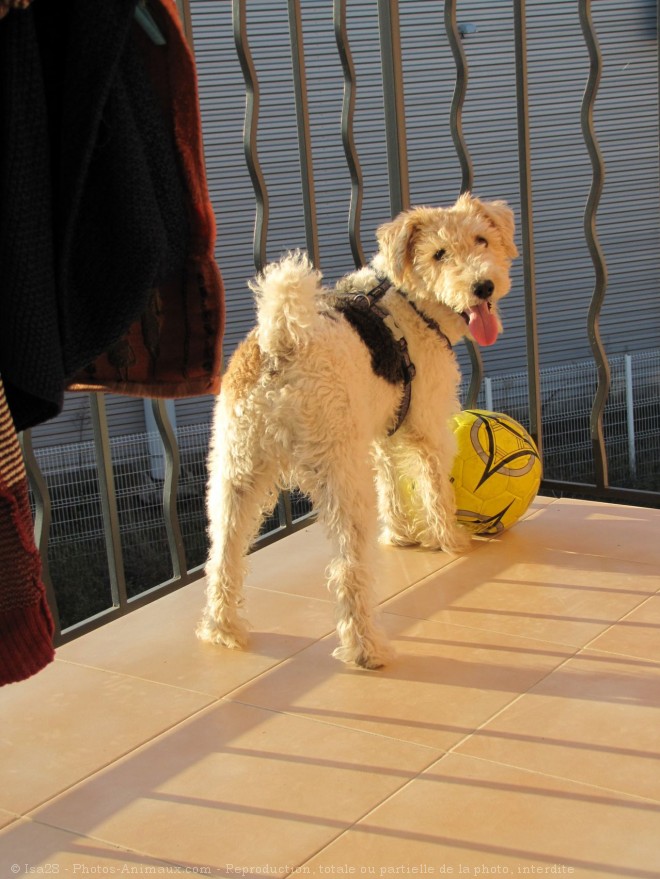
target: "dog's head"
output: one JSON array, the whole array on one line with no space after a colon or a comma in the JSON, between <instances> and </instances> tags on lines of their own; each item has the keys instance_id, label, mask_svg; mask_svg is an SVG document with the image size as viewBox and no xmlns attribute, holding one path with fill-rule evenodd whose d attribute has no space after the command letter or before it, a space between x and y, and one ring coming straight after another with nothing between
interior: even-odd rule
<instances>
[{"instance_id":1,"label":"dog's head","mask_svg":"<svg viewBox=\"0 0 660 879\"><path fill-rule=\"evenodd\" d=\"M379 272L383 272L413 299L440 302L469 321L469 332L480 345L491 345L502 328L496 303L508 293L511 285L509 273L511 261L517 254L514 238L514 221L512 212L504 201L485 202L464 193L449 209L418 207L404 212L378 229L377 236L380 248L374 263Z\"/></svg>"}]
</instances>

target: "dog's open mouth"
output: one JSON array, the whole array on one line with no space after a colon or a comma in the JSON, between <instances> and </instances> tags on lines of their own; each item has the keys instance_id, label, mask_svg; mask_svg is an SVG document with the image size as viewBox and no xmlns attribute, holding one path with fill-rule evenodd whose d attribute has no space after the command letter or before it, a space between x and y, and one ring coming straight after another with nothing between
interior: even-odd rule
<instances>
[{"instance_id":1,"label":"dog's open mouth","mask_svg":"<svg viewBox=\"0 0 660 879\"><path fill-rule=\"evenodd\" d=\"M462 315L468 323L470 332L476 342L482 346L490 346L495 342L499 333L499 325L496 317L492 310L492 306L490 302L483 302L477 306L468 308Z\"/></svg>"}]
</instances>

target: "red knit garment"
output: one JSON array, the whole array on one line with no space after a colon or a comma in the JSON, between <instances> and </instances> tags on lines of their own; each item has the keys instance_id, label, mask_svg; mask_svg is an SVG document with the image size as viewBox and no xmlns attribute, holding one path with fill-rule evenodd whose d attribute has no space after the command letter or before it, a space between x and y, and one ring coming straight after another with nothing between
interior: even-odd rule
<instances>
[{"instance_id":1,"label":"red knit garment","mask_svg":"<svg viewBox=\"0 0 660 879\"><path fill-rule=\"evenodd\" d=\"M54 654L52 639L54 627L46 599L45 588L41 578L41 561L34 542L32 517L28 497L26 475L22 455L0 377L0 685L23 680L35 674L53 660Z\"/></svg>"},{"instance_id":2,"label":"red knit garment","mask_svg":"<svg viewBox=\"0 0 660 879\"><path fill-rule=\"evenodd\" d=\"M222 342L225 318L224 285L214 254L216 234L215 217L207 186L200 110L195 63L173 0L152 0L150 8L166 40L165 46L156 46L139 29L136 34L144 62L172 133L177 158L186 190L190 235L184 276L163 284L153 290L146 309L115 346L73 377L67 388L71 391L105 391L143 397L175 398L219 393L222 361Z\"/></svg>"}]
</instances>

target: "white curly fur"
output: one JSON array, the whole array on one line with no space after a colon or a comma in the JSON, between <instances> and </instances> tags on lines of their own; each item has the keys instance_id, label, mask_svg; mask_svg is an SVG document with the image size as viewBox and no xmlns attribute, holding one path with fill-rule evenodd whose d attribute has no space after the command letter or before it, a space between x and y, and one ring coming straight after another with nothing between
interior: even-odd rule
<instances>
[{"instance_id":1,"label":"white curly fur","mask_svg":"<svg viewBox=\"0 0 660 879\"><path fill-rule=\"evenodd\" d=\"M410 409L401 427L391 436L403 390L373 373L370 353L348 321L332 310L319 275L304 254L295 253L270 266L251 285L257 297L258 325L231 359L216 406L209 463L208 503L210 551L207 567L207 603L197 633L200 638L230 647L246 646L248 627L240 612L246 555L265 511L273 508L278 488L297 486L308 494L335 543L336 556L327 573L337 599L339 645L334 656L370 669L382 666L391 657L390 645L375 619L373 591L377 511L384 541L455 552L465 550L470 537L457 526L449 474L455 452L449 421L458 408L459 369L452 350L392 287L381 301L405 336L415 369ZM338 284L338 291L368 291L384 274L440 326L453 345L468 331L462 313L484 302L474 293L479 282L492 281L491 308L510 289L509 266L516 252L513 240L513 215L503 202L484 202L464 194L452 208L415 208L378 229L379 250L371 265L346 277ZM402 473L415 481L417 516L406 515L400 481Z\"/></svg>"}]
</instances>

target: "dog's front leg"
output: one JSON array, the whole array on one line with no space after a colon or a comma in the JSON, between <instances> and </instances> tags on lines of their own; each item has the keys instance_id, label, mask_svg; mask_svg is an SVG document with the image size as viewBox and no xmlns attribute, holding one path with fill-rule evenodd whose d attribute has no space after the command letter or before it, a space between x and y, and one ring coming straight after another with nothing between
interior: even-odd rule
<instances>
[{"instance_id":1,"label":"dog's front leg","mask_svg":"<svg viewBox=\"0 0 660 879\"><path fill-rule=\"evenodd\" d=\"M407 502L402 490L402 474L406 474L406 464L404 459L396 454L397 448L395 441L388 439L375 445L374 460L376 467L376 481L378 493L378 502L379 516L382 526L380 537L382 543L397 546L411 546L419 543L415 521L410 514L410 503Z\"/></svg>"},{"instance_id":2,"label":"dog's front leg","mask_svg":"<svg viewBox=\"0 0 660 879\"><path fill-rule=\"evenodd\" d=\"M472 536L457 522L455 496L450 477L453 461L454 449L451 443L448 448L418 437L413 445L418 456L418 466L416 470L416 482L415 499L420 505L422 514L420 518L419 539L420 545L429 549L437 549L453 553L463 553L468 549Z\"/></svg>"},{"instance_id":3,"label":"dog's front leg","mask_svg":"<svg viewBox=\"0 0 660 879\"><path fill-rule=\"evenodd\" d=\"M460 553L466 551L470 542L470 535L457 523L454 492L450 479L454 452L453 437L429 439L410 427L403 427L400 433L382 445L376 457L380 483L380 508L384 526L382 541L396 545L416 544L425 548ZM402 478L409 482L411 495L404 501L401 492Z\"/></svg>"}]
</instances>

